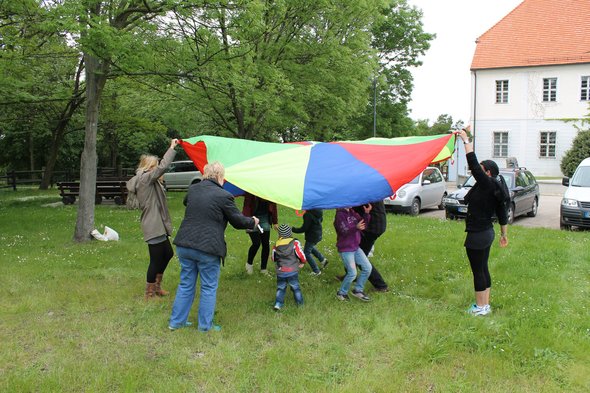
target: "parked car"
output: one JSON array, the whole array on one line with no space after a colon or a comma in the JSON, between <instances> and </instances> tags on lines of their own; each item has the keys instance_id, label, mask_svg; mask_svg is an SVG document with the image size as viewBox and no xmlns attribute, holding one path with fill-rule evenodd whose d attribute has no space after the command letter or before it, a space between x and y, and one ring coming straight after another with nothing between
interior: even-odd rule
<instances>
[{"instance_id":1,"label":"parked car","mask_svg":"<svg viewBox=\"0 0 590 393\"><path fill-rule=\"evenodd\" d=\"M443 199L447 196L446 183L443 176L438 168L434 167L427 167L424 171L411 181L399 188L393 196L384 199L384 203L387 210L406 212L414 216L418 215L421 209L433 207L437 207L444 210Z\"/></svg>"},{"instance_id":2,"label":"parked car","mask_svg":"<svg viewBox=\"0 0 590 393\"><path fill-rule=\"evenodd\" d=\"M537 216L538 207L540 196L539 186L535 178L530 171L525 168L502 168L499 175L503 176L510 192L510 205L508 211L508 218L509 224L513 224L514 218L525 214L530 217ZM444 199L445 210L445 214L448 219L462 218L466 217L468 208L465 203L464 198L467 193L476 182L475 177L471 176L457 190Z\"/></svg>"},{"instance_id":3,"label":"parked car","mask_svg":"<svg viewBox=\"0 0 590 393\"><path fill-rule=\"evenodd\" d=\"M561 202L560 211L560 229L571 229L572 226L590 228L590 158L586 158L578 166L571 180L567 177L562 178L562 184L568 187Z\"/></svg>"},{"instance_id":4,"label":"parked car","mask_svg":"<svg viewBox=\"0 0 590 393\"><path fill-rule=\"evenodd\" d=\"M187 189L192 184L199 183L202 179L202 175L193 162L189 160L177 161L172 162L167 172L163 175L164 181L164 186L166 190L175 189Z\"/></svg>"}]
</instances>

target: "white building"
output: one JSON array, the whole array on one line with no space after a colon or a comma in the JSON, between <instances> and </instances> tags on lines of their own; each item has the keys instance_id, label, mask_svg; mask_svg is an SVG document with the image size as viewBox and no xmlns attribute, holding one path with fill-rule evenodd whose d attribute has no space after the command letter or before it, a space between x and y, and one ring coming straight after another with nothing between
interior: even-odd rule
<instances>
[{"instance_id":1,"label":"white building","mask_svg":"<svg viewBox=\"0 0 590 393\"><path fill-rule=\"evenodd\" d=\"M479 160L491 158L501 167L506 166L506 157L516 157L520 166L528 167L535 176L561 176L560 163L566 151L570 149L582 121L590 112L590 0L524 0L519 6L477 39L476 50L472 61L471 122L473 126L475 149ZM458 174L464 174L463 168L459 167Z\"/></svg>"}]
</instances>

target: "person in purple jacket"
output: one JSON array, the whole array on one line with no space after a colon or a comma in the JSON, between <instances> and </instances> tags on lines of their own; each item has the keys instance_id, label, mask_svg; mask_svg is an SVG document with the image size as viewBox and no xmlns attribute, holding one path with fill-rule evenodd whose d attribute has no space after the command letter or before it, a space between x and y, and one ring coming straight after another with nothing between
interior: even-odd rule
<instances>
[{"instance_id":1,"label":"person in purple jacket","mask_svg":"<svg viewBox=\"0 0 590 393\"><path fill-rule=\"evenodd\" d=\"M337 299L344 301L350 300L348 294L350 287L357 276L357 271L356 266L358 265L361 270L352 293L352 295L363 301L369 301L370 299L364 292L364 286L372 270L372 266L365 254L360 248L361 234L370 220L370 213L372 206L369 204L363 206L364 212L363 216L360 215L351 208L341 208L337 209L334 221L334 225L337 237L337 248L343 262L346 272L340 288L337 293Z\"/></svg>"}]
</instances>

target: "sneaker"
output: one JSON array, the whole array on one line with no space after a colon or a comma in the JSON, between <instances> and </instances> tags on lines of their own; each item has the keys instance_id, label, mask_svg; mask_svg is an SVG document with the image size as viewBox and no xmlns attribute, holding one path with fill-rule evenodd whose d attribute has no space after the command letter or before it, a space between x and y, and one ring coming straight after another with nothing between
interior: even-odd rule
<instances>
[{"instance_id":1,"label":"sneaker","mask_svg":"<svg viewBox=\"0 0 590 393\"><path fill-rule=\"evenodd\" d=\"M473 313L473 315L478 316L483 316L487 315L491 313L491 308L489 304L487 304L482 307L478 307L479 309Z\"/></svg>"},{"instance_id":2,"label":"sneaker","mask_svg":"<svg viewBox=\"0 0 590 393\"><path fill-rule=\"evenodd\" d=\"M281 310L281 306L277 304L276 303L273 307L273 308L275 311L279 311Z\"/></svg>"},{"instance_id":3,"label":"sneaker","mask_svg":"<svg viewBox=\"0 0 590 393\"><path fill-rule=\"evenodd\" d=\"M478 309L477 308L477 307L476 303L472 303L466 311L468 312L466 313L473 314L474 310Z\"/></svg>"},{"instance_id":4,"label":"sneaker","mask_svg":"<svg viewBox=\"0 0 590 393\"><path fill-rule=\"evenodd\" d=\"M337 292L336 298L341 301L349 301L350 299L348 295L343 293Z\"/></svg>"},{"instance_id":5,"label":"sneaker","mask_svg":"<svg viewBox=\"0 0 590 393\"><path fill-rule=\"evenodd\" d=\"M387 287L376 288L378 287L374 288L374 291L377 292L386 293L390 292L390 289Z\"/></svg>"},{"instance_id":6,"label":"sneaker","mask_svg":"<svg viewBox=\"0 0 590 393\"><path fill-rule=\"evenodd\" d=\"M469 310L469 313L475 316L483 316L487 315L491 313L491 309L490 305L478 306L474 304Z\"/></svg>"},{"instance_id":7,"label":"sneaker","mask_svg":"<svg viewBox=\"0 0 590 393\"><path fill-rule=\"evenodd\" d=\"M270 274L267 269L263 269L259 272L263 275L270 276Z\"/></svg>"},{"instance_id":8,"label":"sneaker","mask_svg":"<svg viewBox=\"0 0 590 393\"><path fill-rule=\"evenodd\" d=\"M329 263L327 259L324 258L321 262L320 260L320 262L322 269L326 269L325 268L328 264Z\"/></svg>"},{"instance_id":9,"label":"sneaker","mask_svg":"<svg viewBox=\"0 0 590 393\"><path fill-rule=\"evenodd\" d=\"M353 290L352 293L352 295L358 298L363 301L367 302L371 300L370 299L363 291L359 291Z\"/></svg>"},{"instance_id":10,"label":"sneaker","mask_svg":"<svg viewBox=\"0 0 590 393\"><path fill-rule=\"evenodd\" d=\"M175 327L170 325L168 328L169 328L169 330L173 331L186 327L188 327L192 326L192 323L188 321L186 321L183 325Z\"/></svg>"},{"instance_id":11,"label":"sneaker","mask_svg":"<svg viewBox=\"0 0 590 393\"><path fill-rule=\"evenodd\" d=\"M248 275L254 274L253 273L253 265L251 265L247 263L246 264L246 271Z\"/></svg>"},{"instance_id":12,"label":"sneaker","mask_svg":"<svg viewBox=\"0 0 590 393\"><path fill-rule=\"evenodd\" d=\"M318 272L311 272L310 274L313 276L317 276L321 275L322 272L320 271L316 271Z\"/></svg>"}]
</instances>

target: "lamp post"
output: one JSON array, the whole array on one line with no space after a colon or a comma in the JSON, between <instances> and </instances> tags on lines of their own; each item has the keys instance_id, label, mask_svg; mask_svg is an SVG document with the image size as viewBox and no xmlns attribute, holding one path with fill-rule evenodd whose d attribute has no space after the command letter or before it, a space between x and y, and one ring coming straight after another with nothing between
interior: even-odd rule
<instances>
[{"instance_id":1,"label":"lamp post","mask_svg":"<svg viewBox=\"0 0 590 393\"><path fill-rule=\"evenodd\" d=\"M376 137L376 99L377 95L376 92L377 84L377 80L375 76L373 79L373 90L374 94L373 105L373 137Z\"/></svg>"}]
</instances>

